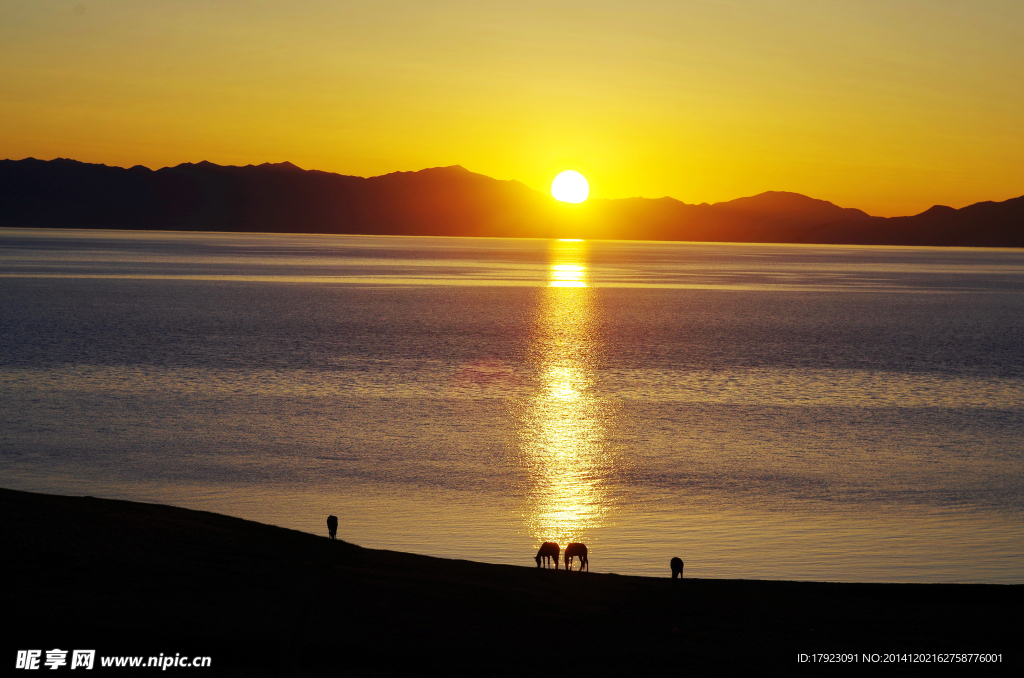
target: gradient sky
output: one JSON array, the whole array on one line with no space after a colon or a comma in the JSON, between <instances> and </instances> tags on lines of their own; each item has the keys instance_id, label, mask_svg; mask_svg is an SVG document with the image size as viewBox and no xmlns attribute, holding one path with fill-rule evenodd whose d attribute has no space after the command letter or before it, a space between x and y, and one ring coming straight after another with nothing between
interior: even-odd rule
<instances>
[{"instance_id":1,"label":"gradient sky","mask_svg":"<svg viewBox=\"0 0 1024 678\"><path fill-rule=\"evenodd\" d=\"M884 216L917 213L937 203L959 207L982 200L1003 200L1024 194L1024 3L1019 0L730 0L530 1L291 0L284 2L217 0L0 0L0 158L61 157L117 165L158 167L206 159L223 165L290 161L302 167L364 176L456 164L499 179L516 179L545 192L557 171L573 168L588 176L594 198L671 196L690 203L723 201L768 190L791 190Z\"/></svg>"}]
</instances>

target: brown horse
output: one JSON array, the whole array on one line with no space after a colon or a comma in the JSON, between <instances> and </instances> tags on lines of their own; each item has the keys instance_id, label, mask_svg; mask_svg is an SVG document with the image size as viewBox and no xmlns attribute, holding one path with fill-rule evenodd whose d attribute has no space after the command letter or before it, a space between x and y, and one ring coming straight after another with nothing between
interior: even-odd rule
<instances>
[{"instance_id":1,"label":"brown horse","mask_svg":"<svg viewBox=\"0 0 1024 678\"><path fill-rule=\"evenodd\" d=\"M336 538L338 523L337 517L333 515L329 515L327 519L327 524L329 532L329 538L334 541Z\"/></svg>"},{"instance_id":2,"label":"brown horse","mask_svg":"<svg viewBox=\"0 0 1024 678\"><path fill-rule=\"evenodd\" d=\"M682 578L684 566L684 562L678 557L673 557L670 562L670 565L672 574L672 578L674 581L677 577Z\"/></svg>"},{"instance_id":3,"label":"brown horse","mask_svg":"<svg viewBox=\"0 0 1024 678\"><path fill-rule=\"evenodd\" d=\"M570 543L566 548L564 554L565 568L568 572L572 570L572 562L574 557L578 557L580 561L580 572L585 568L589 571L588 557L588 553L586 545L581 543Z\"/></svg>"},{"instance_id":4,"label":"brown horse","mask_svg":"<svg viewBox=\"0 0 1024 678\"><path fill-rule=\"evenodd\" d=\"M548 542L544 542L541 546L535 558L538 568L541 567L541 560L545 560L545 567L550 566L550 562L553 560L555 569L558 570L558 561L560 550L558 543Z\"/></svg>"}]
</instances>

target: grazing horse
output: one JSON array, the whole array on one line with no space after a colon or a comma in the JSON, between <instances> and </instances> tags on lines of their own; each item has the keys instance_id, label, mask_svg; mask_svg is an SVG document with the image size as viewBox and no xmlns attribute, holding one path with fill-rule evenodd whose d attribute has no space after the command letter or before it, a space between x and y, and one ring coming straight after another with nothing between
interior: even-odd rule
<instances>
[{"instance_id":1,"label":"grazing horse","mask_svg":"<svg viewBox=\"0 0 1024 678\"><path fill-rule=\"evenodd\" d=\"M589 571L588 558L588 553L586 545L581 543L570 543L566 548L564 554L565 570L572 571L572 562L574 557L580 558L580 572L585 568Z\"/></svg>"},{"instance_id":2,"label":"grazing horse","mask_svg":"<svg viewBox=\"0 0 1024 678\"><path fill-rule=\"evenodd\" d=\"M336 538L338 523L338 518L333 515L329 515L327 519L327 524L329 532L329 538L334 541Z\"/></svg>"},{"instance_id":3,"label":"grazing horse","mask_svg":"<svg viewBox=\"0 0 1024 678\"><path fill-rule=\"evenodd\" d=\"M541 546L535 558L538 568L541 567L541 560L543 559L546 567L550 566L551 561L553 560L555 569L558 570L558 561L560 550L558 543L548 542L544 542Z\"/></svg>"},{"instance_id":4,"label":"grazing horse","mask_svg":"<svg viewBox=\"0 0 1024 678\"><path fill-rule=\"evenodd\" d=\"M682 578L684 566L684 562L678 557L673 557L670 562L670 564L672 575L672 579L674 580L678 577Z\"/></svg>"}]
</instances>

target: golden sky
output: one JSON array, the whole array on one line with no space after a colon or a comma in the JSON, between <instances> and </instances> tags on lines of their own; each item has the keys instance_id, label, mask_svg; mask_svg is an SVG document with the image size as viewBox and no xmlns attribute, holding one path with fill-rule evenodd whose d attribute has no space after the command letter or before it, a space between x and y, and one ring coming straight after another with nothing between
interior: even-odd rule
<instances>
[{"instance_id":1,"label":"golden sky","mask_svg":"<svg viewBox=\"0 0 1024 678\"><path fill-rule=\"evenodd\" d=\"M557 172L575 168L590 180L592 198L671 196L689 203L716 202L773 190L793 191L885 216L917 213L937 203L959 207L982 200L1003 200L1024 194L1024 3L1019 0L645 0L591 1L331 0L0 0L0 158L61 157L117 165L158 167L206 159L223 165L290 161L302 167L363 176L457 164L499 179L516 179L545 192Z\"/></svg>"}]
</instances>

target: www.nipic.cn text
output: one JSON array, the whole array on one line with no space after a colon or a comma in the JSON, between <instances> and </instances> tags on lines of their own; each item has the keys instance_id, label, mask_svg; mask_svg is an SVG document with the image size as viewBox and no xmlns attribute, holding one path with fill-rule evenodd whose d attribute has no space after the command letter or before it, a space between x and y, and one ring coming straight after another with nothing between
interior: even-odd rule
<instances>
[{"instance_id":1,"label":"www.nipic.cn text","mask_svg":"<svg viewBox=\"0 0 1024 678\"><path fill-rule=\"evenodd\" d=\"M53 670L62 668L91 670L97 666L96 650L67 650L56 648L50 650L17 650L15 669L30 670L48 669ZM158 656L99 656L98 665L103 668L157 668L164 670L171 668L204 668L212 666L212 659L207 656L181 656L179 652L171 656L162 653Z\"/></svg>"}]
</instances>

